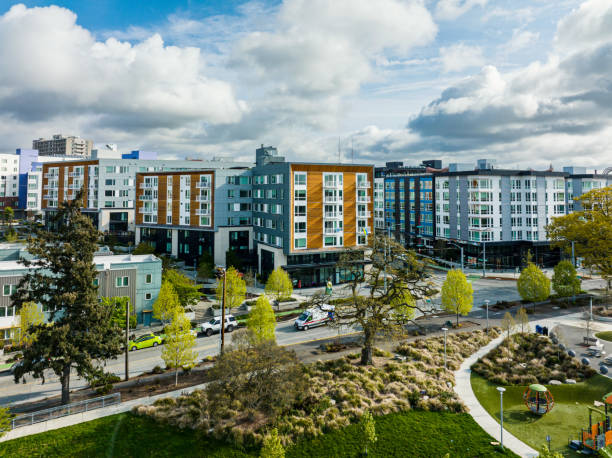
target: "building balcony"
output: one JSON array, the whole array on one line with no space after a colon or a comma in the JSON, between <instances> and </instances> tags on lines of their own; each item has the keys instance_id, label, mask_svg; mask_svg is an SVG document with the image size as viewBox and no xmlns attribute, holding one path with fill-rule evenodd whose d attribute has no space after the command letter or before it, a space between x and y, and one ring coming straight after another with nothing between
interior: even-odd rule
<instances>
[{"instance_id":1,"label":"building balcony","mask_svg":"<svg viewBox=\"0 0 612 458\"><path fill-rule=\"evenodd\" d=\"M196 209L195 214L199 216L209 216L210 214L210 209Z\"/></svg>"},{"instance_id":2,"label":"building balcony","mask_svg":"<svg viewBox=\"0 0 612 458\"><path fill-rule=\"evenodd\" d=\"M45 173L44 176L44 178L59 178L59 174L55 174Z\"/></svg>"},{"instance_id":3,"label":"building balcony","mask_svg":"<svg viewBox=\"0 0 612 458\"><path fill-rule=\"evenodd\" d=\"M342 203L342 198L338 196L324 196L324 203Z\"/></svg>"},{"instance_id":4,"label":"building balcony","mask_svg":"<svg viewBox=\"0 0 612 458\"><path fill-rule=\"evenodd\" d=\"M362 212L358 212L357 215L358 218L370 218L372 215L370 211L360 211Z\"/></svg>"},{"instance_id":5,"label":"building balcony","mask_svg":"<svg viewBox=\"0 0 612 458\"><path fill-rule=\"evenodd\" d=\"M197 195L195 198L196 201L199 202L210 202L210 196L207 196Z\"/></svg>"},{"instance_id":6,"label":"building balcony","mask_svg":"<svg viewBox=\"0 0 612 458\"><path fill-rule=\"evenodd\" d=\"M211 183L209 182L203 182L201 181L197 183L196 186L197 189L208 189L211 187Z\"/></svg>"},{"instance_id":7,"label":"building balcony","mask_svg":"<svg viewBox=\"0 0 612 458\"><path fill-rule=\"evenodd\" d=\"M148 201L157 200L157 198L155 198L151 195L140 195L139 198L140 201Z\"/></svg>"},{"instance_id":8,"label":"building balcony","mask_svg":"<svg viewBox=\"0 0 612 458\"><path fill-rule=\"evenodd\" d=\"M358 196L357 198L357 202L360 203L370 203L371 201L371 200L370 196Z\"/></svg>"},{"instance_id":9,"label":"building balcony","mask_svg":"<svg viewBox=\"0 0 612 458\"><path fill-rule=\"evenodd\" d=\"M370 189L371 187L371 183L368 181L358 181L357 184L357 188L362 189Z\"/></svg>"},{"instance_id":10,"label":"building balcony","mask_svg":"<svg viewBox=\"0 0 612 458\"><path fill-rule=\"evenodd\" d=\"M343 219L343 213L341 212L325 212L324 214L324 218L327 219Z\"/></svg>"},{"instance_id":11,"label":"building balcony","mask_svg":"<svg viewBox=\"0 0 612 458\"><path fill-rule=\"evenodd\" d=\"M344 183L335 181L333 182L324 182L323 187L329 189L341 189L343 188L343 184Z\"/></svg>"},{"instance_id":12,"label":"building balcony","mask_svg":"<svg viewBox=\"0 0 612 458\"><path fill-rule=\"evenodd\" d=\"M343 233L343 229L341 228L324 228L323 233L325 235L342 235Z\"/></svg>"},{"instance_id":13,"label":"building balcony","mask_svg":"<svg viewBox=\"0 0 612 458\"><path fill-rule=\"evenodd\" d=\"M357 234L363 234L364 230L369 234L371 233L371 228L368 226L364 226L366 227L361 227L357 229Z\"/></svg>"},{"instance_id":14,"label":"building balcony","mask_svg":"<svg viewBox=\"0 0 612 458\"><path fill-rule=\"evenodd\" d=\"M83 173L77 172L69 172L68 176L71 177L82 177L83 175Z\"/></svg>"},{"instance_id":15,"label":"building balcony","mask_svg":"<svg viewBox=\"0 0 612 458\"><path fill-rule=\"evenodd\" d=\"M155 208L142 206L140 207L139 208L139 212L145 214L157 214L158 210L159 209Z\"/></svg>"},{"instance_id":16,"label":"building balcony","mask_svg":"<svg viewBox=\"0 0 612 458\"><path fill-rule=\"evenodd\" d=\"M68 186L67 189L74 190L79 190L83 188L83 185L73 184L72 184Z\"/></svg>"},{"instance_id":17,"label":"building balcony","mask_svg":"<svg viewBox=\"0 0 612 458\"><path fill-rule=\"evenodd\" d=\"M140 183L139 188L140 189L155 189L158 187L151 184L144 183Z\"/></svg>"}]
</instances>

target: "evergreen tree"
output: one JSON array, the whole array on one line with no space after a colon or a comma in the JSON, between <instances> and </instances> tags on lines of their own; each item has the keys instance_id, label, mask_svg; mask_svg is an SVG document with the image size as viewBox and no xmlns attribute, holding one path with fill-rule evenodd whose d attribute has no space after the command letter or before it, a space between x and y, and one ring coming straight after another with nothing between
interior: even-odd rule
<instances>
[{"instance_id":1,"label":"evergreen tree","mask_svg":"<svg viewBox=\"0 0 612 458\"><path fill-rule=\"evenodd\" d=\"M178 385L178 370L182 367L191 367L195 364L197 357L197 352L193 351L195 344L195 336L190 332L191 328L191 324L189 320L181 309L177 309L170 324L165 328L166 338L162 351L162 357L167 367L175 369L175 385Z\"/></svg>"},{"instance_id":2,"label":"evergreen tree","mask_svg":"<svg viewBox=\"0 0 612 458\"><path fill-rule=\"evenodd\" d=\"M559 297L570 297L580 293L581 286L581 282L577 275L576 270L570 261L565 260L560 262L555 266L552 281L553 290L557 293Z\"/></svg>"},{"instance_id":3,"label":"evergreen tree","mask_svg":"<svg viewBox=\"0 0 612 458\"><path fill-rule=\"evenodd\" d=\"M293 292L293 286L290 278L287 272L279 266L271 272L265 286L265 293L274 297L277 301L283 298L290 297Z\"/></svg>"},{"instance_id":4,"label":"evergreen tree","mask_svg":"<svg viewBox=\"0 0 612 458\"><path fill-rule=\"evenodd\" d=\"M262 294L257 300L255 305L250 312L247 322L247 326L250 336L251 341L256 344L266 340L271 341L275 341L275 337L276 321L274 312L267 297Z\"/></svg>"},{"instance_id":5,"label":"evergreen tree","mask_svg":"<svg viewBox=\"0 0 612 458\"><path fill-rule=\"evenodd\" d=\"M226 310L240 306L246 297L246 283L241 277L238 271L233 267L229 267L226 271L226 287L225 298ZM217 283L216 294L219 305L220 308L223 300L223 278L220 278Z\"/></svg>"},{"instance_id":6,"label":"evergreen tree","mask_svg":"<svg viewBox=\"0 0 612 458\"><path fill-rule=\"evenodd\" d=\"M442 306L447 310L456 314L457 322L457 326L459 323L459 314L466 315L471 311L473 304L473 290L472 286L468 281L462 270L452 269L447 272L447 276L441 290L442 302Z\"/></svg>"},{"instance_id":7,"label":"evergreen tree","mask_svg":"<svg viewBox=\"0 0 612 458\"><path fill-rule=\"evenodd\" d=\"M178 296L172 284L168 281L164 280L157 298L153 305L153 317L161 321L163 325L166 325L179 310L184 311L180 305Z\"/></svg>"},{"instance_id":8,"label":"evergreen tree","mask_svg":"<svg viewBox=\"0 0 612 458\"><path fill-rule=\"evenodd\" d=\"M34 259L20 259L20 263L29 269L21 279L18 288L12 299L18 309L28 302L34 302L41 305L43 309L49 311L53 325L40 324L29 328L37 337L24 351L23 364L16 368L14 375L16 383L29 373L44 380L46 369L50 369L59 376L62 387L62 405L70 402L70 376L73 368L80 377L89 378L104 371L95 364L117 356L121 351L121 331L111 324L109 310L100 303L94 282L98 274L93 261L94 253L97 249L97 241L101 234L95 229L90 218L80 213L82 195L80 191L74 201L61 203L57 212L49 222L57 229L52 232L32 227L32 235L28 238L27 249Z\"/></svg>"},{"instance_id":9,"label":"evergreen tree","mask_svg":"<svg viewBox=\"0 0 612 458\"><path fill-rule=\"evenodd\" d=\"M36 303L32 302L27 302L22 305L19 313L20 315L20 321L19 344L22 345L29 346L35 338L35 334L31 330L31 328L44 323L44 315Z\"/></svg>"},{"instance_id":10,"label":"evergreen tree","mask_svg":"<svg viewBox=\"0 0 612 458\"><path fill-rule=\"evenodd\" d=\"M178 297L180 305L184 308L197 304L201 296L198 285L191 279L181 272L175 269L166 269L163 273L163 280L169 282L173 287Z\"/></svg>"},{"instance_id":11,"label":"evergreen tree","mask_svg":"<svg viewBox=\"0 0 612 458\"><path fill-rule=\"evenodd\" d=\"M274 427L264 438L262 447L260 453L260 458L285 458L285 452L282 444L278 435L278 430Z\"/></svg>"}]
</instances>

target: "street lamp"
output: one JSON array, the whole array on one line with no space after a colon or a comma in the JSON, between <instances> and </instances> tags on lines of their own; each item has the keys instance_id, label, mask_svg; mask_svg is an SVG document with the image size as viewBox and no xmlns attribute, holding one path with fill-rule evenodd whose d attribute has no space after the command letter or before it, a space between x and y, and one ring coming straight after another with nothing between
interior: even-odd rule
<instances>
[{"instance_id":1,"label":"street lamp","mask_svg":"<svg viewBox=\"0 0 612 458\"><path fill-rule=\"evenodd\" d=\"M500 439L501 447L503 450L503 398L503 394L506 390L505 388L501 387L497 387L498 392L499 390L500 396Z\"/></svg>"},{"instance_id":2,"label":"street lamp","mask_svg":"<svg viewBox=\"0 0 612 458\"><path fill-rule=\"evenodd\" d=\"M443 327L442 330L444 333L444 365L445 371L447 368L447 357L446 353L447 339L447 333L448 329L445 327Z\"/></svg>"},{"instance_id":3,"label":"street lamp","mask_svg":"<svg viewBox=\"0 0 612 458\"><path fill-rule=\"evenodd\" d=\"M489 326L489 308L488 310L490 300L486 299L485 301L486 311L486 321L487 325L486 326L487 332L488 334Z\"/></svg>"}]
</instances>

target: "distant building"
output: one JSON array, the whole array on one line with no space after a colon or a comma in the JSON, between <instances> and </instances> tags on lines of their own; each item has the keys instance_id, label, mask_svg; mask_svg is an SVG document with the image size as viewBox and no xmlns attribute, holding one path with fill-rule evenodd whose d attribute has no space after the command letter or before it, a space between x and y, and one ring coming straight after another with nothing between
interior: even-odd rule
<instances>
[{"instance_id":1,"label":"distant building","mask_svg":"<svg viewBox=\"0 0 612 458\"><path fill-rule=\"evenodd\" d=\"M91 157L93 144L92 140L83 139L77 136L71 136L65 137L59 134L58 134L49 139L40 138L33 141L33 149L37 150L41 156L64 156L66 155L86 158Z\"/></svg>"}]
</instances>

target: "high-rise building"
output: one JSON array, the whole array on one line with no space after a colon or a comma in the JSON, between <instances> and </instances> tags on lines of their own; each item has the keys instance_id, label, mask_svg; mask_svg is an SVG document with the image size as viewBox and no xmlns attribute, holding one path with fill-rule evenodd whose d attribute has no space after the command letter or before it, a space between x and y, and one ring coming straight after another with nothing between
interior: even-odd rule
<instances>
[{"instance_id":1,"label":"high-rise building","mask_svg":"<svg viewBox=\"0 0 612 458\"><path fill-rule=\"evenodd\" d=\"M93 141L84 139L77 136L71 136L65 137L60 134L56 134L50 139L39 138L39 139L33 141L33 149L37 150L41 156L73 156L86 158L91 157L92 153Z\"/></svg>"}]
</instances>

